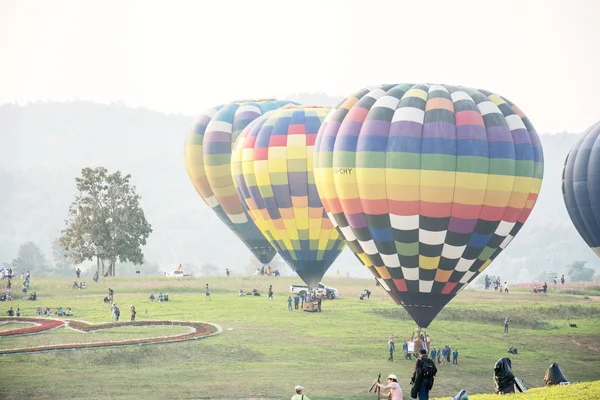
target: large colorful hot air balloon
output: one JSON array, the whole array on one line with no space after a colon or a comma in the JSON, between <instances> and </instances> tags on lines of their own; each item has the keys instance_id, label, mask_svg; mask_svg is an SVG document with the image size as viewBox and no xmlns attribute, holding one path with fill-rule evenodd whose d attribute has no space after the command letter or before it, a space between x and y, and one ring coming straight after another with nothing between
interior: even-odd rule
<instances>
[{"instance_id":1,"label":"large colorful hot air balloon","mask_svg":"<svg viewBox=\"0 0 600 400\"><path fill-rule=\"evenodd\" d=\"M344 247L344 243L324 212L314 181L312 156L316 135L330 107L291 107L282 108L264 115L249 125L239 136L232 154L232 169L236 190L256 224L282 257L309 287L315 287Z\"/></svg>"},{"instance_id":2,"label":"large colorful hot air balloon","mask_svg":"<svg viewBox=\"0 0 600 400\"><path fill-rule=\"evenodd\" d=\"M242 130L252 121L267 112L295 102L267 99L263 100L243 100L209 109L202 113L192 125L187 134L184 157L186 170L195 188L206 204L210 206L217 215L241 240L263 264L269 263L275 255L275 251L269 242L257 228L244 209L235 191L231 174L231 152L233 144Z\"/></svg>"},{"instance_id":3,"label":"large colorful hot air balloon","mask_svg":"<svg viewBox=\"0 0 600 400\"><path fill-rule=\"evenodd\" d=\"M586 130L567 156L563 172L562 192L566 207L573 224L588 246L600 257L600 138L600 120Z\"/></svg>"},{"instance_id":4,"label":"large colorful hot air balloon","mask_svg":"<svg viewBox=\"0 0 600 400\"><path fill-rule=\"evenodd\" d=\"M329 113L319 132L315 146L315 181L325 209L353 252L374 275L391 297L405 308L420 327L426 328L444 306L463 288L488 266L516 235L529 215L537 199L543 176L543 155L539 138L529 120L517 106L499 95L483 90L436 84L391 84L366 88L348 97Z\"/></svg>"}]
</instances>

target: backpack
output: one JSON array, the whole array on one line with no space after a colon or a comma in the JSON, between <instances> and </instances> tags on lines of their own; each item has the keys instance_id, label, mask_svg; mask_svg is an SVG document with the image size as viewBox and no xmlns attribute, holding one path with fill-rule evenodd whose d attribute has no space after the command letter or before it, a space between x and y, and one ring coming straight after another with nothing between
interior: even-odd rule
<instances>
[{"instance_id":1,"label":"backpack","mask_svg":"<svg viewBox=\"0 0 600 400\"><path fill-rule=\"evenodd\" d=\"M437 372L437 368L434 363L430 358L424 357L422 360L422 366L421 366L423 378L427 379L431 379L435 376Z\"/></svg>"}]
</instances>

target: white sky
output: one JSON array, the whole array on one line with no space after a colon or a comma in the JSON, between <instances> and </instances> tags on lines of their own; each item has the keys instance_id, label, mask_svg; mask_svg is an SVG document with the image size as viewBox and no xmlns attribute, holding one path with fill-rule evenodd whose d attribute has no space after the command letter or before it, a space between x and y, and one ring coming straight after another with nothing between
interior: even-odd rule
<instances>
[{"instance_id":1,"label":"white sky","mask_svg":"<svg viewBox=\"0 0 600 400\"><path fill-rule=\"evenodd\" d=\"M369 85L381 83L430 82L464 85L492 90L512 100L529 116L539 132L582 131L600 118L600 0L531 0L473 1L445 0L375 1L292 0L192 1L63 1L0 0L0 103L45 100L88 100L106 103L116 101L166 112L194 115L211 106L243 98L289 95L294 92L324 92L339 97Z\"/></svg>"}]
</instances>

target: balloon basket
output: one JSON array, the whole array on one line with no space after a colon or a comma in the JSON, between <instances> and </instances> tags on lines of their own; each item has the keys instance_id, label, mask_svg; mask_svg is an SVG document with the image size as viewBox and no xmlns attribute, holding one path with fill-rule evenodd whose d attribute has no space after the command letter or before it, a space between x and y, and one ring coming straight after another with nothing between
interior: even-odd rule
<instances>
[{"instance_id":1,"label":"balloon basket","mask_svg":"<svg viewBox=\"0 0 600 400\"><path fill-rule=\"evenodd\" d=\"M303 309L303 311L308 312L318 312L318 301L312 301L310 302L304 302Z\"/></svg>"},{"instance_id":2,"label":"balloon basket","mask_svg":"<svg viewBox=\"0 0 600 400\"><path fill-rule=\"evenodd\" d=\"M408 352L413 354L418 357L419 351L423 348L429 353L425 339L427 337L427 333L424 328L416 327L413 331L411 338L407 343L408 347Z\"/></svg>"}]
</instances>

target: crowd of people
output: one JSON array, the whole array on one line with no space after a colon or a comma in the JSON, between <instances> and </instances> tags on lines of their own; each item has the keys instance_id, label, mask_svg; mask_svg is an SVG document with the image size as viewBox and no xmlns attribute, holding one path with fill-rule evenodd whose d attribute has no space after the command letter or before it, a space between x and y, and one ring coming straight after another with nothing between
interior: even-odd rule
<instances>
[{"instance_id":1,"label":"crowd of people","mask_svg":"<svg viewBox=\"0 0 600 400\"><path fill-rule=\"evenodd\" d=\"M5 267L3 274L5 280L6 278L6 289L0 295L0 301L11 301L15 298L12 293L13 281L17 275L12 273L12 269L6 269ZM21 273L21 278L23 281L21 291L24 300L37 300L37 293L34 291L30 293L31 278L31 274L28 270L27 273Z\"/></svg>"}]
</instances>

